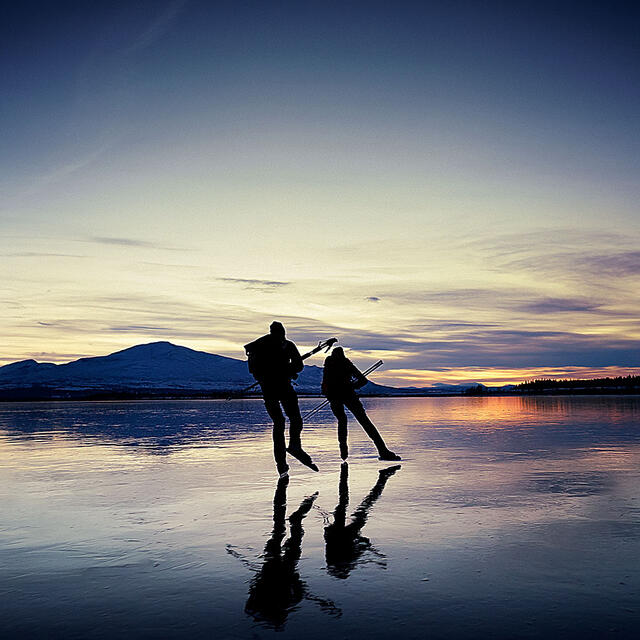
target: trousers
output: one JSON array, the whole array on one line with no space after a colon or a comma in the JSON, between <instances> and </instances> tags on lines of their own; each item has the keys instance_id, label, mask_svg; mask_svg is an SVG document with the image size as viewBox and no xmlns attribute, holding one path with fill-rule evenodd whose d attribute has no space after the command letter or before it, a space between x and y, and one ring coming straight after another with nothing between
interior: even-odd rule
<instances>
[{"instance_id":1,"label":"trousers","mask_svg":"<svg viewBox=\"0 0 640 640\"><path fill-rule=\"evenodd\" d=\"M286 457L285 426L285 419L283 411L289 419L289 446L293 448L301 448L301 435L303 424L298 402L298 395L289 383L281 385L261 385L265 407L273 422L273 434L274 456L277 468L280 473L287 470Z\"/></svg>"},{"instance_id":2,"label":"trousers","mask_svg":"<svg viewBox=\"0 0 640 640\"><path fill-rule=\"evenodd\" d=\"M338 441L341 446L346 447L347 443L347 418L344 408L348 408L381 453L386 447L384 441L378 430L368 417L364 408L358 396L354 393L344 395L328 397L331 409L338 422Z\"/></svg>"}]
</instances>

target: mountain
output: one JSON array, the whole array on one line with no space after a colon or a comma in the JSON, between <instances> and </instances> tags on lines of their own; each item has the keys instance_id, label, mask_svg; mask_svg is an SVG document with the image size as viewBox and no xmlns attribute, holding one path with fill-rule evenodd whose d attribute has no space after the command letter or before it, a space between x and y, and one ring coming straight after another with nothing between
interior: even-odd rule
<instances>
[{"instance_id":1,"label":"mountain","mask_svg":"<svg viewBox=\"0 0 640 640\"><path fill-rule=\"evenodd\" d=\"M246 361L195 350L167 342L155 342L135 346L104 356L83 358L66 364L39 363L34 360L25 360L0 367L0 399L78 398L120 396L158 396L221 395L247 387L255 381L249 373ZM370 382L361 389L363 395L429 395L435 393L463 393L470 385L459 385L445 389L387 387ZM298 379L296 388L299 393L319 394L323 368L307 364Z\"/></svg>"},{"instance_id":2,"label":"mountain","mask_svg":"<svg viewBox=\"0 0 640 640\"><path fill-rule=\"evenodd\" d=\"M105 356L84 358L65 364L39 363L34 360L27 360L0 367L0 389L6 397L9 391L22 390L38 390L47 396L46 391L75 396L99 392L135 392L140 393L145 391L222 392L241 389L253 383L254 379L249 373L245 361L200 351L166 342L155 342L148 344L139 345ZM305 393L318 393L323 370L316 366L306 366L298 380L298 390Z\"/></svg>"},{"instance_id":3,"label":"mountain","mask_svg":"<svg viewBox=\"0 0 640 640\"><path fill-rule=\"evenodd\" d=\"M195 350L165 342L157 342L135 346L106 356L82 358L66 364L58 365L27 360L0 367L0 387L20 387L40 385L65 389L122 389L167 388L200 390L241 388L253 382L244 361Z\"/></svg>"}]
</instances>

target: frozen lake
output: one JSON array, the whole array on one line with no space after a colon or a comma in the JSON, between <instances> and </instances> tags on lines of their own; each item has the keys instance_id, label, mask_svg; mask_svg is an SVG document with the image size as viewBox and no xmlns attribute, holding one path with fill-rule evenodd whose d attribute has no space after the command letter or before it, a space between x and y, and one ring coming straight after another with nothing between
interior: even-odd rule
<instances>
[{"instance_id":1,"label":"frozen lake","mask_svg":"<svg viewBox=\"0 0 640 640\"><path fill-rule=\"evenodd\" d=\"M603 397L364 399L364 404L391 448L403 457L400 469L379 461L360 427L351 420L349 469L340 466L333 416L323 411L304 427L303 442L321 469L317 474L291 460L291 481L278 483L272 458L270 425L261 401L167 401L82 403L0 404L0 636L7 638L387 638L636 638L640 622L640 398ZM301 399L303 410L317 405L317 399Z\"/></svg>"}]
</instances>

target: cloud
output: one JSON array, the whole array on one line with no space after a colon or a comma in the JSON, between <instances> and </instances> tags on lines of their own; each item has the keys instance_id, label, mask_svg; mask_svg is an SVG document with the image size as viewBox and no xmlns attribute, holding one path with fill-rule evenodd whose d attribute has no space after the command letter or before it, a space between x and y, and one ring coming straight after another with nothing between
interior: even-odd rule
<instances>
[{"instance_id":1,"label":"cloud","mask_svg":"<svg viewBox=\"0 0 640 640\"><path fill-rule=\"evenodd\" d=\"M51 257L84 258L86 258L86 256L74 254L62 253L33 252L26 251L22 252L16 252L4 254L0 256L1 257L32 257L36 258Z\"/></svg>"},{"instance_id":2,"label":"cloud","mask_svg":"<svg viewBox=\"0 0 640 640\"><path fill-rule=\"evenodd\" d=\"M499 320L498 324L532 322L538 324L556 322L547 316L562 314L574 314L583 323L590 320L601 323L607 319L613 322L638 316L631 299L635 294L635 289L628 290L625 296L611 287L605 287L589 292L583 296L557 295L540 295L540 290L543 286L553 293L564 291L568 288L559 284L557 277L547 282L538 284L537 288L524 286L520 288L501 286L498 282L494 288L464 288L434 291L412 290L389 290L384 292L385 300L399 304L411 314L410 308L420 309L432 316L446 314L464 317L474 313L478 317L493 317ZM465 326L464 322L437 322L436 325L424 323L430 329L445 330ZM406 325L415 327L420 325Z\"/></svg>"},{"instance_id":3,"label":"cloud","mask_svg":"<svg viewBox=\"0 0 640 640\"><path fill-rule=\"evenodd\" d=\"M453 332L460 331L465 331L471 329L481 329L501 326L496 323L455 322L432 322L430 323L409 325L408 329L414 331L419 332L428 331L426 332L449 331Z\"/></svg>"},{"instance_id":4,"label":"cloud","mask_svg":"<svg viewBox=\"0 0 640 640\"><path fill-rule=\"evenodd\" d=\"M553 274L562 278L584 278L587 273L592 277L608 279L635 276L640 275L640 252L636 248L640 240L640 236L631 232L626 234L594 232L558 229L518 234L509 234L470 243L470 247L480 250L489 266L504 271L529 271L535 273Z\"/></svg>"},{"instance_id":5,"label":"cloud","mask_svg":"<svg viewBox=\"0 0 640 640\"><path fill-rule=\"evenodd\" d=\"M117 141L117 136L114 139L98 145L90 151L79 155L74 158L62 163L35 177L30 185L17 195L26 196L36 194L42 189L59 182L93 164L107 152L111 150Z\"/></svg>"},{"instance_id":6,"label":"cloud","mask_svg":"<svg viewBox=\"0 0 640 640\"><path fill-rule=\"evenodd\" d=\"M626 251L606 254L597 254L583 258L583 263L595 272L605 273L612 277L623 277L640 275L640 251Z\"/></svg>"},{"instance_id":7,"label":"cloud","mask_svg":"<svg viewBox=\"0 0 640 640\"><path fill-rule=\"evenodd\" d=\"M569 252L565 251L554 252L541 249L539 253L518 257L514 256L509 260L499 265L501 269L510 272L529 272L533 274L544 274L560 280L572 280L581 282L586 286L605 284L620 278L634 277L640 275L640 251L608 251L598 250Z\"/></svg>"},{"instance_id":8,"label":"cloud","mask_svg":"<svg viewBox=\"0 0 640 640\"><path fill-rule=\"evenodd\" d=\"M381 299L379 297L373 296L369 296L365 298L367 301L374 302L379 302Z\"/></svg>"},{"instance_id":9,"label":"cloud","mask_svg":"<svg viewBox=\"0 0 640 640\"><path fill-rule=\"evenodd\" d=\"M442 336L437 340L429 340L427 336L422 341L405 345L406 354L395 359L393 366L420 369L432 369L454 367L515 367L584 366L588 367L619 366L640 367L640 341L625 337L582 334L567 327L564 331L517 330L496 328L482 329L470 327L467 331L459 330L452 334Z\"/></svg>"},{"instance_id":10,"label":"cloud","mask_svg":"<svg viewBox=\"0 0 640 640\"><path fill-rule=\"evenodd\" d=\"M603 312L602 305L586 300L574 298L555 298L550 297L546 298L540 298L518 306L517 308L528 313L538 314L557 313L578 312L599 313Z\"/></svg>"},{"instance_id":11,"label":"cloud","mask_svg":"<svg viewBox=\"0 0 640 640\"><path fill-rule=\"evenodd\" d=\"M629 235L612 232L605 232L581 231L574 228L556 228L552 229L542 229L519 233L492 234L488 237L470 240L466 243L467 247L480 250L487 255L491 256L500 257L517 254L537 253L542 250L546 253L571 252L588 252L593 251L594 247L607 247L614 248L632 244Z\"/></svg>"},{"instance_id":12,"label":"cloud","mask_svg":"<svg viewBox=\"0 0 640 640\"><path fill-rule=\"evenodd\" d=\"M148 325L141 325L132 324L128 325L116 325L108 327L109 331L123 332L146 333L153 333L160 332L165 333L173 331L171 327L164 327Z\"/></svg>"},{"instance_id":13,"label":"cloud","mask_svg":"<svg viewBox=\"0 0 640 640\"><path fill-rule=\"evenodd\" d=\"M243 285L245 289L261 290L270 289L274 289L290 285L291 282L270 280L252 279L238 278L224 277L215 278L217 281L226 282L234 284Z\"/></svg>"},{"instance_id":14,"label":"cloud","mask_svg":"<svg viewBox=\"0 0 640 640\"><path fill-rule=\"evenodd\" d=\"M397 290L389 290L384 293L385 299L395 300L404 304L420 304L429 303L434 305L453 306L460 306L461 309L480 306L490 308L504 305L505 299L522 298L523 294L522 289L495 287L497 288L459 288L427 291L414 289Z\"/></svg>"},{"instance_id":15,"label":"cloud","mask_svg":"<svg viewBox=\"0 0 640 640\"><path fill-rule=\"evenodd\" d=\"M113 237L91 237L88 241L102 244L137 247L145 247L156 248L155 244L151 242L139 240Z\"/></svg>"},{"instance_id":16,"label":"cloud","mask_svg":"<svg viewBox=\"0 0 640 640\"><path fill-rule=\"evenodd\" d=\"M187 4L187 0L175 0L167 5L144 29L135 39L123 52L124 55L132 54L143 50L147 48L169 31L172 24Z\"/></svg>"},{"instance_id":17,"label":"cloud","mask_svg":"<svg viewBox=\"0 0 640 640\"><path fill-rule=\"evenodd\" d=\"M136 247L140 248L159 249L169 251L183 251L184 249L176 247L167 246L156 242L142 240L127 238L103 236L94 236L82 241L100 244L109 245L128 247Z\"/></svg>"}]
</instances>

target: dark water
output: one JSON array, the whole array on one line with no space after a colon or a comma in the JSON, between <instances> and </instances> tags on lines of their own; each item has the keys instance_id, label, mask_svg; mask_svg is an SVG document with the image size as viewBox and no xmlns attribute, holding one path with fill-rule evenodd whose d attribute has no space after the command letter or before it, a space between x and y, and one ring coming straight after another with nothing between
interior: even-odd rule
<instances>
[{"instance_id":1,"label":"dark water","mask_svg":"<svg viewBox=\"0 0 640 640\"><path fill-rule=\"evenodd\" d=\"M391 447L404 457L400 469L378 461L361 428L350 424L351 457L348 469L340 466L332 416L322 412L304 429L305 444L321 469L315 474L293 461L290 483L278 483L271 455L270 429L260 401L205 401L104 403L0 404L0 638L63 638L392 638L636 638L640 617L640 399L629 397L477 398L373 399L364 402Z\"/></svg>"}]
</instances>

